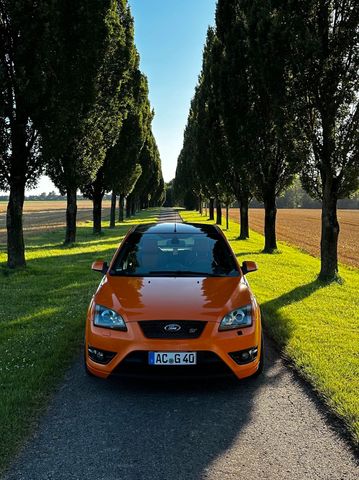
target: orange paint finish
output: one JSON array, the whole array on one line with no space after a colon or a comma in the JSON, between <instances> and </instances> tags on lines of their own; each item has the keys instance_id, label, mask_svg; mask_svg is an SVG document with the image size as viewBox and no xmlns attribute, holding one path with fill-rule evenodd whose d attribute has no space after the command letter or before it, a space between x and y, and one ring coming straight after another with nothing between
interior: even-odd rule
<instances>
[{"instance_id":1,"label":"orange paint finish","mask_svg":"<svg viewBox=\"0 0 359 480\"><path fill-rule=\"evenodd\" d=\"M234 277L152 276L136 277L111 275L109 270L104 276L89 306L87 317L85 338L86 366L89 373L104 378L108 377L131 352L212 352L240 379L257 373L262 355L262 334L260 309L243 274ZM142 330L139 322L156 321L174 322L187 320L206 322L203 330L198 338L147 338ZM219 331L220 322L227 313L246 305L252 305L252 325L231 330ZM127 331L121 331L94 325L95 305L101 305L121 315L126 324ZM251 349L258 348L258 353L254 360L245 364L238 364L228 353ZM88 354L88 346L107 352L113 352L114 356L106 365L91 359ZM248 263L253 272L256 268L255 262ZM174 367L166 366L169 374ZM154 372L158 366L151 366ZM192 365L184 368L191 369Z\"/></svg>"}]
</instances>

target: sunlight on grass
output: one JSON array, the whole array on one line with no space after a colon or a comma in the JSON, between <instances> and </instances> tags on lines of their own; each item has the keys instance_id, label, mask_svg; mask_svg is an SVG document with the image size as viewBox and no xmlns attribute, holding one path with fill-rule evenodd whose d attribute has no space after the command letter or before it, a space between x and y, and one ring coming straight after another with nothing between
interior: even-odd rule
<instances>
[{"instance_id":1,"label":"sunlight on grass","mask_svg":"<svg viewBox=\"0 0 359 480\"><path fill-rule=\"evenodd\" d=\"M293 360L296 366L311 383L331 408L345 421L353 435L354 441L359 444L359 323L358 300L359 270L340 265L340 273L344 284L332 283L327 285L317 281L317 275L320 269L319 259L282 242L278 243L280 254L270 255L261 253L264 242L263 236L251 230L250 239L238 241L239 225L231 220L229 231L224 231L240 263L244 260L252 260L257 262L259 270L246 276L261 306L266 330L282 348L284 353ZM194 212L180 212L184 221L203 223L213 223Z\"/></svg>"}]
</instances>

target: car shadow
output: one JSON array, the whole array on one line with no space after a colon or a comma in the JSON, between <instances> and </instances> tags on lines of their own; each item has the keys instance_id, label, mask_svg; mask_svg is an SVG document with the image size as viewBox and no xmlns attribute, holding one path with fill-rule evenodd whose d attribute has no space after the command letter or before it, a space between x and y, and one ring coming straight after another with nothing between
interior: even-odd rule
<instances>
[{"instance_id":1,"label":"car shadow","mask_svg":"<svg viewBox=\"0 0 359 480\"><path fill-rule=\"evenodd\" d=\"M234 378L220 379L210 379L146 380L112 378L106 382L92 378L91 389L97 398L100 394L102 408L88 418L86 426L77 435L89 436L89 432L96 432L97 437L103 434L102 441L96 443L96 449L87 460L90 466L98 455L108 467L108 479L143 479L147 478L164 479L195 479L206 478L207 472L212 471L214 462L226 453L252 420L252 409L259 391L264 388L269 388L279 380L280 372L273 372L271 366L273 362L271 356L267 356L267 367L265 375L255 378L250 378L240 381ZM104 472L92 471L100 475Z\"/></svg>"}]
</instances>

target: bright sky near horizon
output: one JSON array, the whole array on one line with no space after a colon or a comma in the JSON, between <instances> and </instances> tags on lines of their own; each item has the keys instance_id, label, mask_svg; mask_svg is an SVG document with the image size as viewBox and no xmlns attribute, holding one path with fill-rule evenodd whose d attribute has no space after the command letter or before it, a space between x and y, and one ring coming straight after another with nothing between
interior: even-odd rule
<instances>
[{"instance_id":1,"label":"bright sky near horizon","mask_svg":"<svg viewBox=\"0 0 359 480\"><path fill-rule=\"evenodd\" d=\"M155 117L153 123L153 130L160 152L164 178L166 182L174 178L177 161L183 142L183 132L186 124L190 103L201 67L202 59L202 53L208 26L214 24L214 20L216 0L128 0L135 20L135 40L141 59L141 69L148 77L151 104L155 111ZM55 190L51 181L46 177L42 177L36 189L28 192L33 194Z\"/></svg>"}]
</instances>

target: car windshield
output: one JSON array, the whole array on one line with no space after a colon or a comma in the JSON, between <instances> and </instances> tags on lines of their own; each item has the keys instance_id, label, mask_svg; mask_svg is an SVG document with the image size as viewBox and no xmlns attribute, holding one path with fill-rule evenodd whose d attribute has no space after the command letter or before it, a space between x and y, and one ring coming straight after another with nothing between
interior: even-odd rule
<instances>
[{"instance_id":1,"label":"car windshield","mask_svg":"<svg viewBox=\"0 0 359 480\"><path fill-rule=\"evenodd\" d=\"M232 253L225 241L220 235L215 233L211 234L184 234L170 233L162 234L136 233L130 235L120 250L110 273L111 275L132 276L234 276L240 275Z\"/></svg>"}]
</instances>

